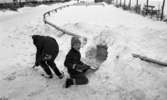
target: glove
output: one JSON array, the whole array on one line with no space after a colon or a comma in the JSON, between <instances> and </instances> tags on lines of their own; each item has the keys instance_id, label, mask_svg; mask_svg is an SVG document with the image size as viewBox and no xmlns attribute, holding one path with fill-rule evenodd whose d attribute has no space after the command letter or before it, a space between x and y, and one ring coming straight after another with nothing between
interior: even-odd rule
<instances>
[{"instance_id":1,"label":"glove","mask_svg":"<svg viewBox=\"0 0 167 100\"><path fill-rule=\"evenodd\" d=\"M52 55L46 54L45 53L42 57L43 62L44 61L47 61L51 59L52 57Z\"/></svg>"},{"instance_id":2,"label":"glove","mask_svg":"<svg viewBox=\"0 0 167 100\"><path fill-rule=\"evenodd\" d=\"M86 70L90 68L89 66L84 64L82 65L78 64L77 66L76 64L76 70L80 72L84 72L82 71Z\"/></svg>"},{"instance_id":3,"label":"glove","mask_svg":"<svg viewBox=\"0 0 167 100\"><path fill-rule=\"evenodd\" d=\"M34 69L34 68L39 66L39 61L36 61L32 68Z\"/></svg>"},{"instance_id":4,"label":"glove","mask_svg":"<svg viewBox=\"0 0 167 100\"><path fill-rule=\"evenodd\" d=\"M37 63L35 63L32 68L34 69L34 68L39 66L39 64Z\"/></svg>"}]
</instances>

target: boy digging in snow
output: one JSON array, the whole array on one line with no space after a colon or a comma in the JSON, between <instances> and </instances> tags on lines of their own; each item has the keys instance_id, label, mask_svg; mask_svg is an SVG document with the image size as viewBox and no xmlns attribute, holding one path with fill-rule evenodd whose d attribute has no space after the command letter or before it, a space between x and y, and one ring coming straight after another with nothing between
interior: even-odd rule
<instances>
[{"instance_id":1,"label":"boy digging in snow","mask_svg":"<svg viewBox=\"0 0 167 100\"><path fill-rule=\"evenodd\" d=\"M80 51L81 43L81 42L78 37L72 37L71 42L71 49L66 56L66 58L64 64L68 71L70 78L68 78L66 79L65 88L67 88L71 86L72 85L83 85L88 83L88 79L85 75L85 73L89 68L90 70L90 66L87 65L82 62L81 62L80 58L81 60L81 55L79 49Z\"/></svg>"},{"instance_id":2,"label":"boy digging in snow","mask_svg":"<svg viewBox=\"0 0 167 100\"><path fill-rule=\"evenodd\" d=\"M35 64L33 67L41 65L41 66L46 73L48 75L45 77L51 78L53 77L52 73L50 69L51 68L59 78L60 79L62 79L64 75L65 74L61 73L54 62L54 61L57 56L59 52L59 47L56 40L53 38L48 36L32 35L33 42L37 49L36 55L36 59Z\"/></svg>"}]
</instances>

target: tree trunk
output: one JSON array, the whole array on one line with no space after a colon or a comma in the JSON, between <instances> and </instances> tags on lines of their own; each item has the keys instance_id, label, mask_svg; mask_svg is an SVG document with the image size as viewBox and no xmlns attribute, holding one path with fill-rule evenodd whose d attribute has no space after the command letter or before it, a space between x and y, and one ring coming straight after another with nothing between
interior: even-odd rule
<instances>
[{"instance_id":1,"label":"tree trunk","mask_svg":"<svg viewBox=\"0 0 167 100\"><path fill-rule=\"evenodd\" d=\"M126 5L126 0L124 0L124 9Z\"/></svg>"},{"instance_id":2,"label":"tree trunk","mask_svg":"<svg viewBox=\"0 0 167 100\"><path fill-rule=\"evenodd\" d=\"M116 5L118 5L118 0L116 0Z\"/></svg>"},{"instance_id":3,"label":"tree trunk","mask_svg":"<svg viewBox=\"0 0 167 100\"><path fill-rule=\"evenodd\" d=\"M148 14L148 10L149 0L147 0L146 5L146 16Z\"/></svg>"},{"instance_id":4,"label":"tree trunk","mask_svg":"<svg viewBox=\"0 0 167 100\"><path fill-rule=\"evenodd\" d=\"M136 2L136 13L138 13L138 0Z\"/></svg>"},{"instance_id":5,"label":"tree trunk","mask_svg":"<svg viewBox=\"0 0 167 100\"><path fill-rule=\"evenodd\" d=\"M120 6L122 6L122 0L120 0Z\"/></svg>"},{"instance_id":6,"label":"tree trunk","mask_svg":"<svg viewBox=\"0 0 167 100\"><path fill-rule=\"evenodd\" d=\"M164 14L164 12L165 0L163 0L162 8L161 12L162 10L161 15L161 20L163 20Z\"/></svg>"},{"instance_id":7,"label":"tree trunk","mask_svg":"<svg viewBox=\"0 0 167 100\"><path fill-rule=\"evenodd\" d=\"M19 0L19 4L20 8L22 6L21 3L22 5L21 0Z\"/></svg>"},{"instance_id":8,"label":"tree trunk","mask_svg":"<svg viewBox=\"0 0 167 100\"><path fill-rule=\"evenodd\" d=\"M131 0L129 0L129 10L131 7Z\"/></svg>"}]
</instances>

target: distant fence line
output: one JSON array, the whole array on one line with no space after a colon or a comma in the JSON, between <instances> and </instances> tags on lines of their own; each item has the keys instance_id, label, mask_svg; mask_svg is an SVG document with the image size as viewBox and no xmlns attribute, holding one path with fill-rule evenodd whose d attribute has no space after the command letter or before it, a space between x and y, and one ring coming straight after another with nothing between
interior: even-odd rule
<instances>
[{"instance_id":1,"label":"distant fence line","mask_svg":"<svg viewBox=\"0 0 167 100\"><path fill-rule=\"evenodd\" d=\"M83 37L79 35L77 35L77 34L64 29L55 24L53 24L53 23L48 21L47 18L49 16L53 13L55 13L53 12L57 13L57 11L71 6L89 6L96 5L100 5L104 6L104 4L102 3L92 3L78 2L80 3L75 3L67 5L64 5L62 6L48 11L43 14L43 21L44 23L49 25L53 27L59 31L60 31L64 34L71 35L71 36L75 36L85 38L87 37Z\"/></svg>"},{"instance_id":2,"label":"distant fence line","mask_svg":"<svg viewBox=\"0 0 167 100\"><path fill-rule=\"evenodd\" d=\"M164 10L165 0L163 0L162 5L163 6L158 6L160 7L150 4L149 5L149 0L145 0L147 1L146 3L142 5L143 4L139 4L139 0L136 0L136 4L133 4L133 7L132 4L132 0L129 0L129 2L127 5L126 0L114 0L113 4L117 7L121 7L125 10L128 10L133 11L144 16L148 16L148 15L152 18L156 18L158 20L166 21L167 19L165 19Z\"/></svg>"}]
</instances>

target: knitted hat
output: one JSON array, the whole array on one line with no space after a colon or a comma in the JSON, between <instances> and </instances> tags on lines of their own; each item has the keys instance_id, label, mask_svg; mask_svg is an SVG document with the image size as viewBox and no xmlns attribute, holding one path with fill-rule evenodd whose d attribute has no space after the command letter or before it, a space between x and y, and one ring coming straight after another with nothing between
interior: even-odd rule
<instances>
[{"instance_id":1,"label":"knitted hat","mask_svg":"<svg viewBox=\"0 0 167 100\"><path fill-rule=\"evenodd\" d=\"M79 38L79 37L74 36L74 37L71 38L71 46L72 46L76 43L80 43L81 45L81 42Z\"/></svg>"}]
</instances>

